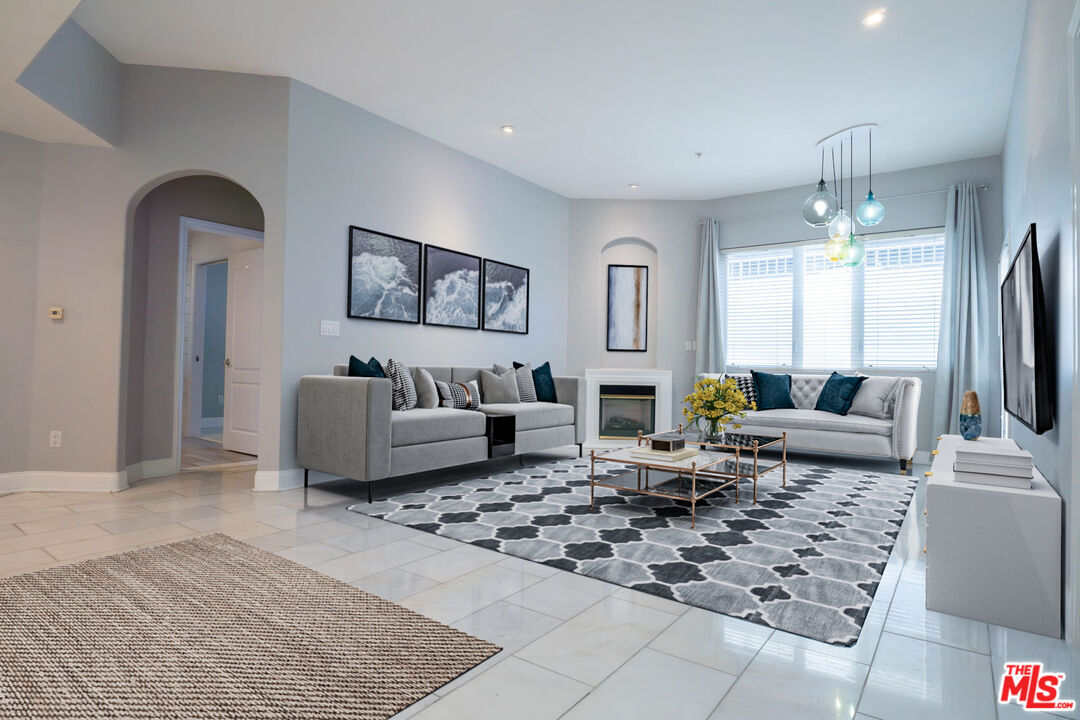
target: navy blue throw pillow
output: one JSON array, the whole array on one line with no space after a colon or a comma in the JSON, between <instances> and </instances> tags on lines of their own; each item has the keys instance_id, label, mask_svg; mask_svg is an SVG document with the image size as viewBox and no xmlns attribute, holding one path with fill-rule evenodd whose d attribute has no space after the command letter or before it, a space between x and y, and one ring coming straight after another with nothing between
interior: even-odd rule
<instances>
[{"instance_id":1,"label":"navy blue throw pillow","mask_svg":"<svg viewBox=\"0 0 1080 720\"><path fill-rule=\"evenodd\" d=\"M543 402L556 403L557 401L555 386L549 362L546 362L539 366L532 369L532 374L538 402ZM523 363L514 362L513 365L515 369L523 367Z\"/></svg>"},{"instance_id":2,"label":"navy blue throw pillow","mask_svg":"<svg viewBox=\"0 0 1080 720\"><path fill-rule=\"evenodd\" d=\"M373 357L367 362L360 360L354 356L350 356L348 375L351 377L361 377L384 378L386 377L385 371L378 360Z\"/></svg>"},{"instance_id":3,"label":"navy blue throw pillow","mask_svg":"<svg viewBox=\"0 0 1080 720\"><path fill-rule=\"evenodd\" d=\"M834 371L823 387L818 398L815 409L841 415L847 415L854 399L865 377L851 376L844 376Z\"/></svg>"},{"instance_id":4,"label":"navy blue throw pillow","mask_svg":"<svg viewBox=\"0 0 1080 720\"><path fill-rule=\"evenodd\" d=\"M757 410L784 409L794 409L794 405L790 395L791 385L791 375L772 374L752 371L757 394Z\"/></svg>"}]
</instances>

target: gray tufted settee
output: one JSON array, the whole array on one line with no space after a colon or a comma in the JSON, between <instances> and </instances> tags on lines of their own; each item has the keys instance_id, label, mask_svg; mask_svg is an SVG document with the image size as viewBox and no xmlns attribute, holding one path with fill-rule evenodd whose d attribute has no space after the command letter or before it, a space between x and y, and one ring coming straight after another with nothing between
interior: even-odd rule
<instances>
[{"instance_id":1,"label":"gray tufted settee","mask_svg":"<svg viewBox=\"0 0 1080 720\"><path fill-rule=\"evenodd\" d=\"M921 380L917 377L893 377L873 376L880 381L895 381L880 418L851 411L848 415L840 415L815 409L818 397L829 375L823 374L791 374L791 397L796 409L783 409L748 411L739 432L771 434L786 431L790 449L898 459L902 471L908 471L917 448L918 409L921 391Z\"/></svg>"}]
</instances>

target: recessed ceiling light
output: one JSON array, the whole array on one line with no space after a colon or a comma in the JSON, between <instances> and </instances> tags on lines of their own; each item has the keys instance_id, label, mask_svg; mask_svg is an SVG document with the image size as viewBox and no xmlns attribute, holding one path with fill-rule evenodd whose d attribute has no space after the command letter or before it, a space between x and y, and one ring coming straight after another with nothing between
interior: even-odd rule
<instances>
[{"instance_id":1,"label":"recessed ceiling light","mask_svg":"<svg viewBox=\"0 0 1080 720\"><path fill-rule=\"evenodd\" d=\"M631 183L627 186L631 189L636 189L640 186L639 185L635 183Z\"/></svg>"},{"instance_id":2,"label":"recessed ceiling light","mask_svg":"<svg viewBox=\"0 0 1080 720\"><path fill-rule=\"evenodd\" d=\"M508 124L505 124L500 127L500 130L504 133L510 135L514 133L514 127Z\"/></svg>"},{"instance_id":3,"label":"recessed ceiling light","mask_svg":"<svg viewBox=\"0 0 1080 720\"><path fill-rule=\"evenodd\" d=\"M886 8L878 8L866 14L862 20L862 24L866 27L875 27L881 25L886 18Z\"/></svg>"}]
</instances>

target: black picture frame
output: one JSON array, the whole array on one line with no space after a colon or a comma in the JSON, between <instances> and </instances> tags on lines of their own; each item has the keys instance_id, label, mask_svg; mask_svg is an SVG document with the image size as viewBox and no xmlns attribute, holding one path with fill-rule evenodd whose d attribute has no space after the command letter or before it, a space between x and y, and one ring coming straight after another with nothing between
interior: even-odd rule
<instances>
[{"instance_id":1,"label":"black picture frame","mask_svg":"<svg viewBox=\"0 0 1080 720\"><path fill-rule=\"evenodd\" d=\"M424 244L423 283L423 323L427 325L479 330L481 325L482 257L434 245ZM446 306L450 299L440 298L433 298L433 292L440 281L452 274L465 270L474 270L476 274L475 281L475 307L462 304L458 301L457 307ZM475 320L471 323L458 323L447 320L447 316L456 310L475 311Z\"/></svg>"},{"instance_id":2,"label":"black picture frame","mask_svg":"<svg viewBox=\"0 0 1080 720\"><path fill-rule=\"evenodd\" d=\"M524 267L500 261L484 258L482 263L483 269L481 287L482 292L481 305L481 328L486 331L516 334L529 334L530 297L531 289L530 284L531 278L529 269ZM514 283L515 270L524 274L525 303L525 321L523 329L514 329L504 326L498 328L499 322L488 316L489 270L493 266L498 266L493 268L496 272L501 268L507 268L510 272L509 282Z\"/></svg>"},{"instance_id":3,"label":"black picture frame","mask_svg":"<svg viewBox=\"0 0 1080 720\"><path fill-rule=\"evenodd\" d=\"M409 239L354 225L349 225L347 268L348 288L346 302L347 318L414 324L420 324L422 278L421 243ZM406 277L407 282L415 285L415 310L406 307L403 317L394 317L390 315L376 315L358 310L358 306L366 303L358 303L354 294L357 290L354 280L356 271L354 258L358 257L358 243L367 243L362 248L378 251L370 254L396 257L404 267L404 272L415 277ZM377 248L372 241L382 241L386 247ZM408 290L407 285L402 292L407 294ZM398 252L386 252L394 249Z\"/></svg>"},{"instance_id":4,"label":"black picture frame","mask_svg":"<svg viewBox=\"0 0 1080 720\"><path fill-rule=\"evenodd\" d=\"M648 301L649 269L647 265L609 264L607 274L607 318L606 329L607 351L612 352L648 352ZM617 318L612 316L618 314L613 312L616 300L613 296L613 270L625 269L642 270L644 274L644 281L641 285L642 290L641 303L643 307L642 316L641 347L627 347L617 341L613 344L613 323Z\"/></svg>"}]
</instances>

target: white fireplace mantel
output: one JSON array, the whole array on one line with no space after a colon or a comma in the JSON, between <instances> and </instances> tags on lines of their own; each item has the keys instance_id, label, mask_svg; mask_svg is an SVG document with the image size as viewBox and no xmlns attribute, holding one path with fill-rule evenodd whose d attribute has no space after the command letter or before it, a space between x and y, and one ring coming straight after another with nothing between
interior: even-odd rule
<instances>
[{"instance_id":1,"label":"white fireplace mantel","mask_svg":"<svg viewBox=\"0 0 1080 720\"><path fill-rule=\"evenodd\" d=\"M587 397L586 408L586 435L585 446L586 450L593 448L600 449L619 447L627 445L628 441L603 439L599 439L600 421L599 423L600 391L601 385L625 385L652 386L655 390L655 428L657 433L672 430L672 372L668 370L642 369L591 369L585 371Z\"/></svg>"}]
</instances>

